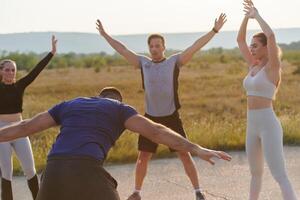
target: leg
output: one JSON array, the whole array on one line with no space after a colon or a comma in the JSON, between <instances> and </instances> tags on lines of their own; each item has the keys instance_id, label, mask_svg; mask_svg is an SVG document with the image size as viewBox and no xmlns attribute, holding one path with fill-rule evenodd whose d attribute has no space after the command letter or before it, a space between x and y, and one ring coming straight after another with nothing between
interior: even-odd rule
<instances>
[{"instance_id":1,"label":"leg","mask_svg":"<svg viewBox=\"0 0 300 200\"><path fill-rule=\"evenodd\" d=\"M185 171L191 182L194 188L195 189L199 189L198 173L197 172L194 161L190 154L191 153L185 152L177 152L178 157L179 157L183 164Z\"/></svg>"},{"instance_id":2,"label":"leg","mask_svg":"<svg viewBox=\"0 0 300 200\"><path fill-rule=\"evenodd\" d=\"M136 164L135 177L135 191L129 196L127 200L140 200L141 198L139 191L141 190L143 182L147 172L148 163L152 156L156 151L158 145L150 140L140 135L138 141L138 147L139 153Z\"/></svg>"},{"instance_id":3,"label":"leg","mask_svg":"<svg viewBox=\"0 0 300 200\"><path fill-rule=\"evenodd\" d=\"M2 176L1 181L1 199L4 200L11 200L13 199L11 182L12 180L13 167L12 166L12 151L11 144L8 142L2 142L4 143L0 143L0 164Z\"/></svg>"},{"instance_id":4,"label":"leg","mask_svg":"<svg viewBox=\"0 0 300 200\"><path fill-rule=\"evenodd\" d=\"M148 152L146 152L140 151L138 157L136 164L135 179L135 189L137 190L141 190L143 182L147 172L148 163L151 158L153 154L154 153Z\"/></svg>"},{"instance_id":5,"label":"leg","mask_svg":"<svg viewBox=\"0 0 300 200\"><path fill-rule=\"evenodd\" d=\"M257 135L254 131L249 129L251 128L255 129L254 125L253 127L248 127L247 130L246 147L246 151L248 159L251 175L250 192L249 196L249 200L257 200L259 196L261 189L262 182L263 168L263 156L260 138Z\"/></svg>"},{"instance_id":6,"label":"leg","mask_svg":"<svg viewBox=\"0 0 300 200\"><path fill-rule=\"evenodd\" d=\"M284 200L296 200L297 198L295 193L288 178L286 171L284 158L283 151L283 133L282 128L279 121L275 117L271 119L272 115L266 124L264 131L262 135L262 139L264 154L272 175L279 185L281 189Z\"/></svg>"},{"instance_id":7,"label":"leg","mask_svg":"<svg viewBox=\"0 0 300 200\"><path fill-rule=\"evenodd\" d=\"M38 180L35 169L34 161L31 147L30 142L28 137L24 137L26 138L20 138L14 141L13 143L13 147L20 162L21 162L22 168L27 178L27 180L28 186L32 194L34 200L36 197L39 189L39 185Z\"/></svg>"}]
</instances>

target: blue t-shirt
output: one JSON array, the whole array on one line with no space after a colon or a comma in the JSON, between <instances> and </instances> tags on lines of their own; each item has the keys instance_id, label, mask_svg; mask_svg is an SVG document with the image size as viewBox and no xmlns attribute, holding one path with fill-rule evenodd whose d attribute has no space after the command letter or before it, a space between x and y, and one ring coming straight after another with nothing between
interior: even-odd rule
<instances>
[{"instance_id":1,"label":"blue t-shirt","mask_svg":"<svg viewBox=\"0 0 300 200\"><path fill-rule=\"evenodd\" d=\"M48 111L57 124L61 125L60 132L56 139L48 156L49 157L56 155L68 155L91 156L99 160L104 160L108 152L125 129L124 124L127 119L137 114L136 110L132 107L115 100L104 98L90 97L92 98L81 97L65 102L56 105L49 110Z\"/></svg>"}]
</instances>

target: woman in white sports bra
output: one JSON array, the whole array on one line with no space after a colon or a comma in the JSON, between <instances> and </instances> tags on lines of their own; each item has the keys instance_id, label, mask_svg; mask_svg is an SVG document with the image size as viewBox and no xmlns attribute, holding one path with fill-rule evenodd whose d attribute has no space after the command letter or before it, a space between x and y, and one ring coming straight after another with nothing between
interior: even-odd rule
<instances>
[{"instance_id":1,"label":"woman in white sports bra","mask_svg":"<svg viewBox=\"0 0 300 200\"><path fill-rule=\"evenodd\" d=\"M241 52L249 67L249 73L245 78L243 84L247 94L247 104L248 108L247 117L247 126L246 149L251 175L251 179L249 200L257 200L261 189L264 162L262 157L264 156L272 174L272 175L279 185L284 199L287 200L296 200L297 198L295 193L288 178L285 166L283 151L283 133L281 125L272 108L272 100L274 100L280 83L281 77L280 49L277 46L274 33L267 23L262 18L253 4L251 0L244 0L244 6L245 16L241 25L237 39L238 45ZM247 45L246 40L247 23L250 18L255 19L260 26L263 32L254 35L249 49Z\"/></svg>"}]
</instances>

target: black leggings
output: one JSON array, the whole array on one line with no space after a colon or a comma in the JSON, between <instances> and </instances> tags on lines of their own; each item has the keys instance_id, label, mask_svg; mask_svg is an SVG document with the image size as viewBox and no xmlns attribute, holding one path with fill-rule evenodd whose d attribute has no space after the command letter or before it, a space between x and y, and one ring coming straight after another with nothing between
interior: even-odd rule
<instances>
[{"instance_id":1,"label":"black leggings","mask_svg":"<svg viewBox=\"0 0 300 200\"><path fill-rule=\"evenodd\" d=\"M35 200L120 200L117 190L117 183L113 177L102 167L102 163L92 158L87 157L61 156L56 156L48 159L45 171L43 173L41 180L41 184L37 199Z\"/></svg>"}]
</instances>

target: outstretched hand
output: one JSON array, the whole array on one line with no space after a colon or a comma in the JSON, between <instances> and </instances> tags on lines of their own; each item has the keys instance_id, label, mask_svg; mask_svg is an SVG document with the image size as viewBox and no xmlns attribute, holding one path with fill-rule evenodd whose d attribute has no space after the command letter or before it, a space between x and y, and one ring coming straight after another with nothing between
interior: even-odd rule
<instances>
[{"instance_id":1,"label":"outstretched hand","mask_svg":"<svg viewBox=\"0 0 300 200\"><path fill-rule=\"evenodd\" d=\"M227 20L226 18L226 14L225 13L221 13L218 19L217 18L215 19L214 28L216 31L220 31L220 30Z\"/></svg>"},{"instance_id":2,"label":"outstretched hand","mask_svg":"<svg viewBox=\"0 0 300 200\"><path fill-rule=\"evenodd\" d=\"M215 158L222 159L227 161L231 161L231 156L228 154L224 152L220 151L216 151L208 149L203 148L202 147L201 152L199 152L197 156L213 165L216 163L211 159Z\"/></svg>"},{"instance_id":3,"label":"outstretched hand","mask_svg":"<svg viewBox=\"0 0 300 200\"><path fill-rule=\"evenodd\" d=\"M96 27L97 25L96 29L99 31L100 35L104 35L102 34L105 33L103 26L100 20L98 19L97 18Z\"/></svg>"},{"instance_id":4,"label":"outstretched hand","mask_svg":"<svg viewBox=\"0 0 300 200\"><path fill-rule=\"evenodd\" d=\"M57 41L58 41L55 36L56 35L52 35L52 48L51 53L54 55L56 53L57 47Z\"/></svg>"},{"instance_id":5,"label":"outstretched hand","mask_svg":"<svg viewBox=\"0 0 300 200\"><path fill-rule=\"evenodd\" d=\"M244 4L243 2L244 8L245 16L249 18L254 18L258 15L258 11L257 10L254 6L253 2L250 0L244 0Z\"/></svg>"}]
</instances>

